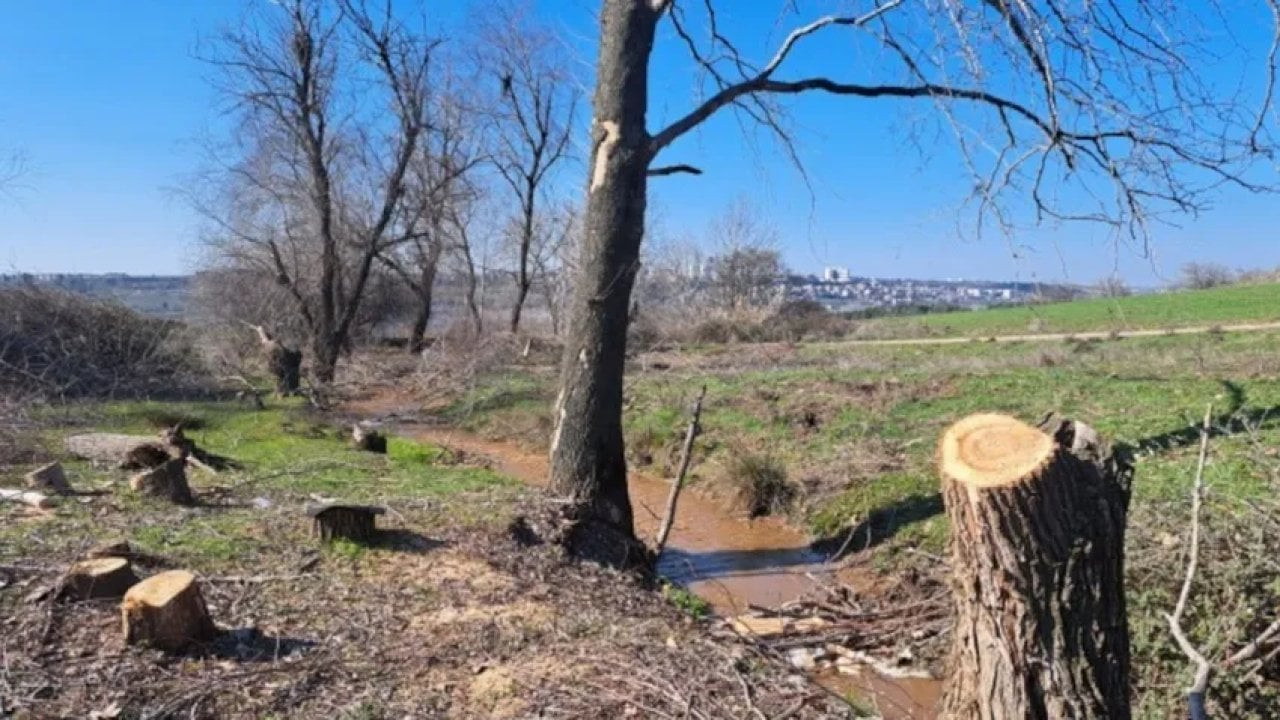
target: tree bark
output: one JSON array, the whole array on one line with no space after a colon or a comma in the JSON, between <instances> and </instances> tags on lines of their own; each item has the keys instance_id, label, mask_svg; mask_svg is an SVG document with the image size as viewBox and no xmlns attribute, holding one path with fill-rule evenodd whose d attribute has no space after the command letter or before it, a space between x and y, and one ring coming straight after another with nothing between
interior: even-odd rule
<instances>
[{"instance_id":1,"label":"tree bark","mask_svg":"<svg viewBox=\"0 0 1280 720\"><path fill-rule=\"evenodd\" d=\"M60 463L55 461L30 472L25 475L25 485L32 490L41 491L57 495L72 495L74 492L67 479L64 471Z\"/></svg>"},{"instance_id":2,"label":"tree bark","mask_svg":"<svg viewBox=\"0 0 1280 720\"><path fill-rule=\"evenodd\" d=\"M973 415L948 428L941 441L940 462L944 500L951 525L952 588L957 606L948 680L943 697L942 717L987 720L1129 718L1129 643L1123 582L1123 550L1131 468L1109 452L1091 429L1079 423L1061 422L1051 435L1004 415Z\"/></svg>"},{"instance_id":3,"label":"tree bark","mask_svg":"<svg viewBox=\"0 0 1280 720\"><path fill-rule=\"evenodd\" d=\"M410 331L408 346L408 352L413 355L420 355L425 347L425 337L431 314L431 293L427 292L425 299L419 295L419 302Z\"/></svg>"},{"instance_id":4,"label":"tree bark","mask_svg":"<svg viewBox=\"0 0 1280 720\"><path fill-rule=\"evenodd\" d=\"M604 1L591 139L593 147L588 180L583 261L576 283L554 417L556 426L551 445L551 486L554 492L570 499L570 517L578 523L567 539L571 549L613 565L632 564L637 558L631 505L628 496L622 425L623 378L629 305L644 229L649 140L646 128L648 63L659 13L656 3L629 0Z\"/></svg>"}]
</instances>

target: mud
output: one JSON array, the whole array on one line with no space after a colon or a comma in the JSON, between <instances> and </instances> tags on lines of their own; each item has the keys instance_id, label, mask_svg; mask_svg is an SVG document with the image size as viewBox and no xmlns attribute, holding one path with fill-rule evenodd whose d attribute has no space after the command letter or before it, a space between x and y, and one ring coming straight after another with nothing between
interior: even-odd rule
<instances>
[{"instance_id":1,"label":"mud","mask_svg":"<svg viewBox=\"0 0 1280 720\"><path fill-rule=\"evenodd\" d=\"M704 598L720 616L732 616L748 612L753 607L773 608L797 598L821 584L836 580L856 587L867 587L870 579L846 572L837 573L822 554L810 548L807 536L777 518L748 519L726 509L721 502L694 492L682 493L673 530L658 564L659 574ZM548 475L547 457L520 449L508 443L491 441L461 430L409 421L413 415L379 397L349 404L347 410L365 417L382 418L400 435L485 459L493 470L535 486L545 486ZM932 718L941 687L938 680L906 677L887 677L866 666L859 674L819 676L818 681L839 692L851 692L872 702L887 719ZM628 478L637 534L644 540L656 536L670 481L633 471Z\"/></svg>"}]
</instances>

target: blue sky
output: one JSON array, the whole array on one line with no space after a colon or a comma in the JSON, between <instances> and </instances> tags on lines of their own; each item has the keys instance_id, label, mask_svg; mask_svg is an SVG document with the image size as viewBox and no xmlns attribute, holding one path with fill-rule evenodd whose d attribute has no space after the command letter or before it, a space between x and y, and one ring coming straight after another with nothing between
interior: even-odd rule
<instances>
[{"instance_id":1,"label":"blue sky","mask_svg":"<svg viewBox=\"0 0 1280 720\"><path fill-rule=\"evenodd\" d=\"M197 259L196 218L174 191L200 163L199 139L226 126L204 65L195 57L199 41L241 14L239 0L94 2L83 0L8 3L0 34L0 149L16 149L26 157L28 170L18 187L0 196L0 270L157 273L187 272ZM1097 227L1078 225L1022 230L1012 239L998 233L958 241L955 212L969 186L946 140L928 144L923 154L910 143L906 129L916 108L890 102L807 97L792 104L793 126L810 180L809 187L770 141L725 114L669 149L663 160L697 164L705 175L654 179L651 194L666 233L697 238L734 198L746 197L781 233L785 258L796 270L815 271L827 264L847 265L856 275L1007 278L1090 282L1116 269L1132 282L1148 286L1173 278L1182 262L1207 259L1236 267L1280 266L1280 204L1273 198L1226 191L1215 199L1216 210L1154 234L1154 258L1144 258ZM650 124L655 129L692 106L696 85L693 65L666 28L653 61ZM762 60L795 18L780 20L773 2L723 3L725 28L751 40L744 47L751 56ZM537 11L564 34L585 79L590 77L595 0L540 0ZM812 53L796 58L796 75L822 67L825 60ZM582 186L580 166L567 169L561 183L571 192ZM800 2L808 17L830 3ZM1217 69L1223 80L1241 76L1237 66ZM444 14L456 21L458 3L450 2Z\"/></svg>"}]
</instances>

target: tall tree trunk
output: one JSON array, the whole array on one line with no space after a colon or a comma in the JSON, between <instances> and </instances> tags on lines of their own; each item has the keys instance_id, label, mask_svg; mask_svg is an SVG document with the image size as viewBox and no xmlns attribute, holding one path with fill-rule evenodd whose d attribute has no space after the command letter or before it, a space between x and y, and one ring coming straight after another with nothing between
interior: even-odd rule
<instances>
[{"instance_id":1,"label":"tall tree trunk","mask_svg":"<svg viewBox=\"0 0 1280 720\"><path fill-rule=\"evenodd\" d=\"M524 270L522 268L520 277L517 278L516 297L512 309L510 324L510 330L512 334L518 333L523 308L529 292L530 285Z\"/></svg>"},{"instance_id":2,"label":"tall tree trunk","mask_svg":"<svg viewBox=\"0 0 1280 720\"><path fill-rule=\"evenodd\" d=\"M420 297L411 328L408 345L408 353L418 355L423 352L425 345L425 336L431 315L431 307L432 301L429 291L424 299Z\"/></svg>"},{"instance_id":3,"label":"tall tree trunk","mask_svg":"<svg viewBox=\"0 0 1280 720\"><path fill-rule=\"evenodd\" d=\"M438 263L439 251L438 246L423 264L419 278L414 289L418 302L409 338L408 351L415 355L421 354L425 346L425 336L432 315L433 305L434 284Z\"/></svg>"},{"instance_id":4,"label":"tall tree trunk","mask_svg":"<svg viewBox=\"0 0 1280 720\"><path fill-rule=\"evenodd\" d=\"M336 365L342 348L340 340L334 338L330 335L317 333L313 340L313 351L312 374L317 383L326 385L333 382L336 374Z\"/></svg>"},{"instance_id":5,"label":"tall tree trunk","mask_svg":"<svg viewBox=\"0 0 1280 720\"><path fill-rule=\"evenodd\" d=\"M951 524L951 564L956 613L948 683L943 696L943 717L970 720L1129 719L1129 643L1123 582L1123 549L1131 467L1110 454L1093 430L1079 423L1061 422L1046 433L1005 415L972 415L949 428L942 439L940 458L944 501Z\"/></svg>"},{"instance_id":6,"label":"tall tree trunk","mask_svg":"<svg viewBox=\"0 0 1280 720\"><path fill-rule=\"evenodd\" d=\"M529 267L529 256L533 243L535 203L536 199L536 182L529 180L522 200L523 212L520 241L518 270L516 278L517 294L512 308L510 330L512 334L518 333L523 308L530 290L531 282Z\"/></svg>"},{"instance_id":7,"label":"tall tree trunk","mask_svg":"<svg viewBox=\"0 0 1280 720\"><path fill-rule=\"evenodd\" d=\"M659 13L652 3L639 0L605 0L601 16L602 27L591 137L593 149L589 171L582 266L577 277L555 411L556 426L551 446L551 484L553 491L571 499L570 512L576 524L568 539L571 550L613 565L628 565L638 560L631 505L628 496L622 425L623 376L629 304L638 263L645 216L647 172L650 154L646 123L648 63Z\"/></svg>"}]
</instances>

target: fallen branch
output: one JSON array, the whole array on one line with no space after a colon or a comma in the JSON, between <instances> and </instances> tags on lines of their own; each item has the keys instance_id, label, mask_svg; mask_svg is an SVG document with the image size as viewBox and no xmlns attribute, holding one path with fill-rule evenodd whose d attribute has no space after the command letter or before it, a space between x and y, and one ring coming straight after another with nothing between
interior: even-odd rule
<instances>
[{"instance_id":1,"label":"fallen branch","mask_svg":"<svg viewBox=\"0 0 1280 720\"><path fill-rule=\"evenodd\" d=\"M693 444L701 429L699 423L702 405L706 392L706 387L704 383L692 409L692 416L686 434L682 450L681 460L676 478L673 482L668 496L663 519L656 541L654 556L660 556L668 538L673 525L679 496L690 464Z\"/></svg>"},{"instance_id":2,"label":"fallen branch","mask_svg":"<svg viewBox=\"0 0 1280 720\"><path fill-rule=\"evenodd\" d=\"M1189 715L1192 720L1207 720L1206 695L1215 666L1188 638L1181 624L1189 599L1192 584L1198 568L1199 552L1200 521L1203 492L1203 475L1207 457L1212 408L1211 404L1206 410L1201 432L1200 452L1193 487L1191 516L1190 545L1184 579L1173 612L1165 615L1172 635L1180 649L1195 665L1194 683L1187 689ZM1256 657L1270 640L1280 635L1280 619L1277 619L1239 650L1221 662L1221 668L1230 668Z\"/></svg>"},{"instance_id":3,"label":"fallen branch","mask_svg":"<svg viewBox=\"0 0 1280 720\"><path fill-rule=\"evenodd\" d=\"M49 497L41 493L28 491L4 489L0 489L0 501L7 501L25 504L38 509L48 509L52 507L52 502Z\"/></svg>"}]
</instances>

